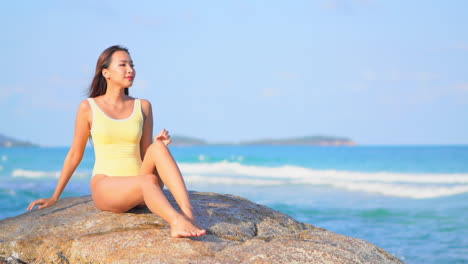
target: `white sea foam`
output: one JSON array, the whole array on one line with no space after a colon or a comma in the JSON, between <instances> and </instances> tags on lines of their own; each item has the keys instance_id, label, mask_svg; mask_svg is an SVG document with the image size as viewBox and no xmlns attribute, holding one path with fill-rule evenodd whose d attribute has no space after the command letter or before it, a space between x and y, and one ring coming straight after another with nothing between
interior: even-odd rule
<instances>
[{"instance_id":1,"label":"white sea foam","mask_svg":"<svg viewBox=\"0 0 468 264\"><path fill-rule=\"evenodd\" d=\"M13 177L32 178L59 178L61 172L59 171L37 171L29 170L17 169L13 171L12 175ZM78 177L85 177L90 175L87 173L79 172L75 172L73 176Z\"/></svg>"},{"instance_id":2,"label":"white sea foam","mask_svg":"<svg viewBox=\"0 0 468 264\"><path fill-rule=\"evenodd\" d=\"M468 174L420 174L404 173L382 172L358 172L348 171L326 170L317 170L301 167L293 166L271 167L267 167L243 165L238 163L228 162L219 162L217 163L205 163L195 164L183 163L179 164L180 169L186 174L201 174L234 175L241 175L270 178L295 179L305 179L310 180L333 179L358 182L381 182L392 183L396 182L405 183L423 183L446 184L459 184L468 183Z\"/></svg>"},{"instance_id":3,"label":"white sea foam","mask_svg":"<svg viewBox=\"0 0 468 264\"><path fill-rule=\"evenodd\" d=\"M270 180L258 179L240 178L218 177L214 177L198 175L189 175L184 177L185 181L188 183L206 184L211 185L221 184L232 185L242 185L257 186L278 185L285 184L285 182L280 180Z\"/></svg>"},{"instance_id":4,"label":"white sea foam","mask_svg":"<svg viewBox=\"0 0 468 264\"><path fill-rule=\"evenodd\" d=\"M181 163L179 165L188 182L192 183L207 184L217 184L250 185L254 186L263 185L301 184L331 186L331 187L355 191L360 191L376 193L390 196L414 198L429 198L453 195L468 192L468 174L423 174L403 173L381 172L361 172L326 170L317 170L294 166L270 167L250 166L232 162L209 163L195 164Z\"/></svg>"},{"instance_id":5,"label":"white sea foam","mask_svg":"<svg viewBox=\"0 0 468 264\"><path fill-rule=\"evenodd\" d=\"M326 186L353 191L376 193L389 196L402 197L421 199L454 195L468 192L468 174L427 174L380 172L363 172L328 170L318 170L295 166L268 167L243 165L239 163L226 161L215 163L180 163L179 166L188 184L201 184L214 185L219 184L257 186L288 185L309 185ZM17 169L12 172L12 177L35 178L60 178L60 171L40 171ZM89 177L91 173L76 172L73 177Z\"/></svg>"},{"instance_id":6,"label":"white sea foam","mask_svg":"<svg viewBox=\"0 0 468 264\"><path fill-rule=\"evenodd\" d=\"M453 195L460 194L468 192L468 185L460 185L447 187L437 186L411 186L399 184L366 183L337 183L332 186L339 188L355 191L362 191L374 193L378 193L383 195L401 197L420 199L440 197Z\"/></svg>"}]
</instances>

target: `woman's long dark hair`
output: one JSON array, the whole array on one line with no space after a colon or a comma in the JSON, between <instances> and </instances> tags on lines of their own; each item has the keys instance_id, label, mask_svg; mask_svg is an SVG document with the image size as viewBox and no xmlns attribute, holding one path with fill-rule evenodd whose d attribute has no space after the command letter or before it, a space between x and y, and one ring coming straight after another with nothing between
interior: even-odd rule
<instances>
[{"instance_id":1,"label":"woman's long dark hair","mask_svg":"<svg viewBox=\"0 0 468 264\"><path fill-rule=\"evenodd\" d=\"M129 54L128 49L118 45L115 45L108 48L102 52L98 59L96 66L95 74L89 89L89 97L92 98L105 94L107 89L107 84L106 80L102 74L102 70L108 68L110 64L113 53L117 51L124 51ZM129 93L128 88L125 88L124 92L127 96Z\"/></svg>"},{"instance_id":2,"label":"woman's long dark hair","mask_svg":"<svg viewBox=\"0 0 468 264\"><path fill-rule=\"evenodd\" d=\"M92 98L105 94L107 89L107 84L106 80L102 74L102 70L108 68L110 64L112 56L116 51L124 51L130 54L127 48L117 45L115 45L108 48L102 52L98 59L96 66L95 74L89 89L89 97ZM124 91L125 95L129 95L129 89L125 87ZM89 139L92 145L94 145L92 140L92 136L90 135Z\"/></svg>"}]
</instances>

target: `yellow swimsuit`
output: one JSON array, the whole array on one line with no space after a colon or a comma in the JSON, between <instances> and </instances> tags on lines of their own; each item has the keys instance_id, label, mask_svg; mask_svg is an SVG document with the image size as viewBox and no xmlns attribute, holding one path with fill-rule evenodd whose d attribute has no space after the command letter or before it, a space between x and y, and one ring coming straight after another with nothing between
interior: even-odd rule
<instances>
[{"instance_id":1,"label":"yellow swimsuit","mask_svg":"<svg viewBox=\"0 0 468 264\"><path fill-rule=\"evenodd\" d=\"M93 118L91 132L95 153L95 162L93 172L93 176L97 174L104 174L108 176L134 176L139 174L142 161L140 154L140 141L143 129L143 115L141 109L141 104L140 99L135 99L133 111L129 117L124 119L115 119L111 118L104 113L96 103L93 98L87 98L92 108L92 114Z\"/></svg>"}]
</instances>

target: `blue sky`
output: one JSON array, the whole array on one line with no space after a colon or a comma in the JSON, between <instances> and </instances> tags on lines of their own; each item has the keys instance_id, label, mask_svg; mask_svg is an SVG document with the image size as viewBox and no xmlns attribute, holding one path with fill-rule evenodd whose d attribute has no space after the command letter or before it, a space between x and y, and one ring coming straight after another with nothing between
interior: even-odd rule
<instances>
[{"instance_id":1,"label":"blue sky","mask_svg":"<svg viewBox=\"0 0 468 264\"><path fill-rule=\"evenodd\" d=\"M47 146L66 146L72 143L74 121L78 104L85 98L98 55L110 45L120 44L129 48L137 69L137 77L130 92L133 96L151 100L155 116L155 133L164 127L174 134L192 136L215 142L317 135L346 136L361 144L468 144L468 1L383 1L379 0L267 1L89 1L9 1L4 3L0 20L3 26L1 35L2 55L1 71L4 77L0 83L0 133Z\"/></svg>"}]
</instances>

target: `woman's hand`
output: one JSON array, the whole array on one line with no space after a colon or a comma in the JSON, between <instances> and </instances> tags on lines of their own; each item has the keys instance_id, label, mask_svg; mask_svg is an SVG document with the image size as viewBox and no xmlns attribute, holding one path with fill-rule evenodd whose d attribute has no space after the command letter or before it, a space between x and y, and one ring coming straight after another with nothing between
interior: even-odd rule
<instances>
[{"instance_id":1,"label":"woman's hand","mask_svg":"<svg viewBox=\"0 0 468 264\"><path fill-rule=\"evenodd\" d=\"M38 209L41 209L49 207L54 205L57 201L57 199L51 198L47 198L43 199L39 199L33 202L29 205L27 209L28 211L32 210L35 206L39 205Z\"/></svg>"},{"instance_id":2,"label":"woman's hand","mask_svg":"<svg viewBox=\"0 0 468 264\"><path fill-rule=\"evenodd\" d=\"M163 129L155 138L155 140L159 140L163 142L166 146L170 144L172 142L170 138L169 133L166 129Z\"/></svg>"}]
</instances>

